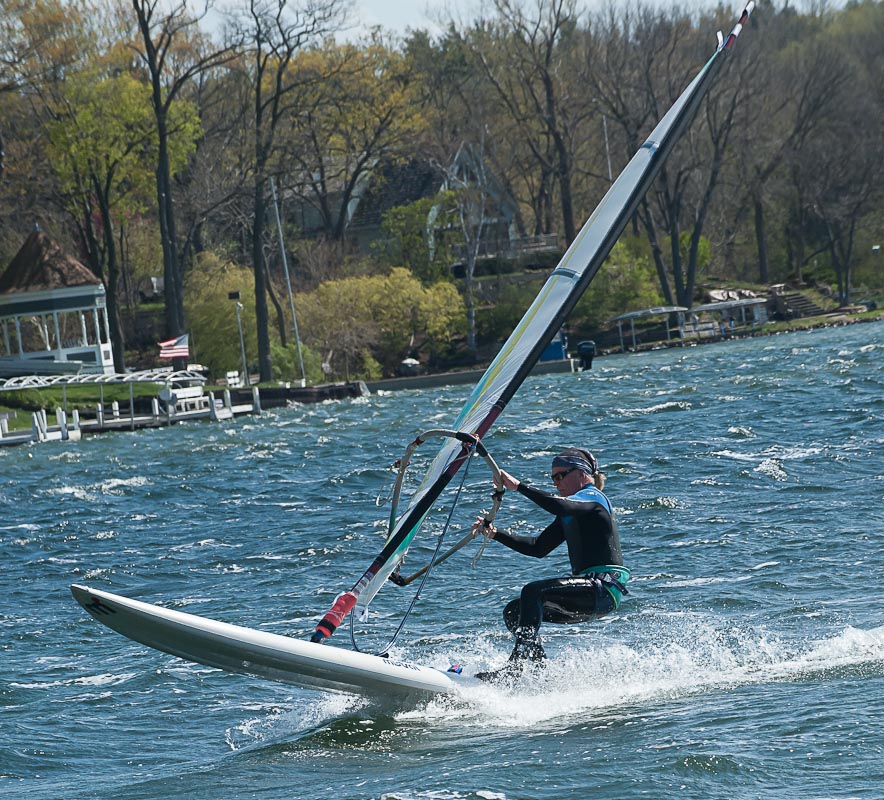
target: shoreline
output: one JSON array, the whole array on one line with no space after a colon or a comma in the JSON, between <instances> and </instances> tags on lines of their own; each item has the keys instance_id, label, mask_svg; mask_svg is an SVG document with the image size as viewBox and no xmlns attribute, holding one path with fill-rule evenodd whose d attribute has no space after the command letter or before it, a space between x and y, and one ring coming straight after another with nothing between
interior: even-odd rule
<instances>
[{"instance_id":1,"label":"shoreline","mask_svg":"<svg viewBox=\"0 0 884 800\"><path fill-rule=\"evenodd\" d=\"M599 349L596 359L612 355L623 355L675 348L715 344L737 339L771 336L798 331L811 330L871 322L884 321L884 314L879 313L873 316L859 317L847 314L830 315L825 319L819 317L809 318L805 325L798 320L770 323L765 327L742 331L738 329L725 335L683 341L679 338L668 341L663 340L641 343L634 349L630 347L623 349L619 347ZM479 380L490 363L473 369L404 377L364 381L370 392L430 388L467 383ZM571 357L563 360L536 363L531 375L589 371L591 367L585 370L579 366L580 358Z\"/></svg>"},{"instance_id":2,"label":"shoreline","mask_svg":"<svg viewBox=\"0 0 884 800\"><path fill-rule=\"evenodd\" d=\"M261 408L279 407L291 402L320 402L332 399L344 399L382 392L442 387L477 382L487 369L487 364L473 369L318 387L266 387L258 391L232 390L224 402L216 402L212 392L206 393L204 403L198 408L187 408L172 414L155 412L150 416L136 417L133 413L121 414L117 408L98 411L96 420L79 420L77 413L69 425L64 411L56 410L57 425L48 424L45 409L40 412L22 412L33 421L30 428L0 431L0 445L13 445L51 441L79 441L82 435L147 427L162 427L186 421L214 421L241 414L260 414ZM776 322L755 330L733 331L721 336L640 343L636 347L600 349L595 357L653 352L658 350L715 344L737 339L753 338L884 321L884 313L867 313L862 316L841 313L807 319L803 324L800 320ZM567 358L562 360L538 362L529 374L577 373L592 370L592 365L583 369L578 358Z\"/></svg>"},{"instance_id":3,"label":"shoreline","mask_svg":"<svg viewBox=\"0 0 884 800\"><path fill-rule=\"evenodd\" d=\"M772 322L753 330L736 330L728 333L724 336L718 335L712 337L694 338L684 341L680 339L662 340L638 344L637 348L627 347L623 350L619 347L600 349L597 357L613 355L655 351L655 350L716 344L736 339L754 338L779 335L779 334L813 330L884 321L884 313L877 313L859 316L842 313L836 313L822 317L806 318L807 322L802 325L800 320Z\"/></svg>"}]
</instances>

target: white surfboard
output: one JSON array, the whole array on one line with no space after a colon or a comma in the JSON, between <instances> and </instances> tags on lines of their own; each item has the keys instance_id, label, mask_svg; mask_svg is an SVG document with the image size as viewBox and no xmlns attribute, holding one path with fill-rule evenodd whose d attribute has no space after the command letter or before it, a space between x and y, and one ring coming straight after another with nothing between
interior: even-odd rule
<instances>
[{"instance_id":1,"label":"white surfboard","mask_svg":"<svg viewBox=\"0 0 884 800\"><path fill-rule=\"evenodd\" d=\"M111 593L76 584L71 586L73 596L95 619L132 640L186 660L225 670L303 687L382 697L427 696L456 691L459 686L480 684L477 679L415 663L376 656L230 624L142 602Z\"/></svg>"}]
</instances>

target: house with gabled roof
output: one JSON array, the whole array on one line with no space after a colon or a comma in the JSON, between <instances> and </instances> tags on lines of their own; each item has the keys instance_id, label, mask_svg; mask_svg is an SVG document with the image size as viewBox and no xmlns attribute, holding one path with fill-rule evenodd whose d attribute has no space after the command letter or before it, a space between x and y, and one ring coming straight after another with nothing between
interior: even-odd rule
<instances>
[{"instance_id":1,"label":"house with gabled roof","mask_svg":"<svg viewBox=\"0 0 884 800\"><path fill-rule=\"evenodd\" d=\"M47 374L79 371L110 374L114 371L104 284L87 267L67 254L42 231L34 231L27 239L20 250L0 276L0 376L28 374Z\"/></svg>"},{"instance_id":2,"label":"house with gabled roof","mask_svg":"<svg viewBox=\"0 0 884 800\"><path fill-rule=\"evenodd\" d=\"M381 228L385 214L397 207L408 205L423 198L436 195L442 189L444 177L439 169L424 160L413 159L405 162L381 160L358 188L349 210L347 232L349 239L357 244L363 252L368 252L372 242L381 236Z\"/></svg>"}]
</instances>

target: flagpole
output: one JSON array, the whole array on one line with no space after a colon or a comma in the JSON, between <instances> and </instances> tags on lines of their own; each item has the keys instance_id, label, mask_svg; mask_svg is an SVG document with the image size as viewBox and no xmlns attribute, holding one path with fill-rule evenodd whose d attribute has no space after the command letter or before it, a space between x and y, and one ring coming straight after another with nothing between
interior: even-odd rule
<instances>
[{"instance_id":1,"label":"flagpole","mask_svg":"<svg viewBox=\"0 0 884 800\"><path fill-rule=\"evenodd\" d=\"M301 388L306 387L306 377L296 315L292 289L285 248L274 180L271 176L270 183L273 200L281 253L289 301L292 315L294 332L297 345L298 356L302 378L301 379Z\"/></svg>"}]
</instances>

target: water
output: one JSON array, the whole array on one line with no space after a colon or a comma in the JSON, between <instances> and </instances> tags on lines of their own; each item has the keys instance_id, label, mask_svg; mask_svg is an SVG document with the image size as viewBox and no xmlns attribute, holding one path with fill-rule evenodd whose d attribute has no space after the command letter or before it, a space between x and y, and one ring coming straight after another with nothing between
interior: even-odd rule
<instances>
[{"instance_id":1,"label":"water","mask_svg":"<svg viewBox=\"0 0 884 800\"><path fill-rule=\"evenodd\" d=\"M508 800L608 798L881 798L884 778L884 372L884 323L597 359L589 373L536 377L526 383L486 442L496 458L514 474L543 484L557 447L589 445L609 474L608 492L619 514L625 559L635 575L620 613L583 627L544 627L551 662L543 677L511 693L490 686L401 709L208 670L144 648L96 624L69 597L73 581L272 631L304 637L338 592L349 587L379 549L386 511L374 505L390 464L419 431L450 424L470 387L408 392L284 410L261 417L95 437L82 442L0 449L0 553L4 562L0 606L0 797L55 798L340 798L358 800ZM473 569L470 548L438 567L396 647L396 655L439 665L462 660L468 672L500 665L510 649L499 611L527 580L565 571L564 550L538 562L491 544ZM453 541L489 499L488 471L473 465L449 535ZM390 634L413 592L413 586L383 590L365 647ZM498 524L523 531L544 523L546 517L517 495L506 496ZM447 514L443 506L410 557L405 572L423 565ZM348 645L348 632L341 629L333 642Z\"/></svg>"}]
</instances>

